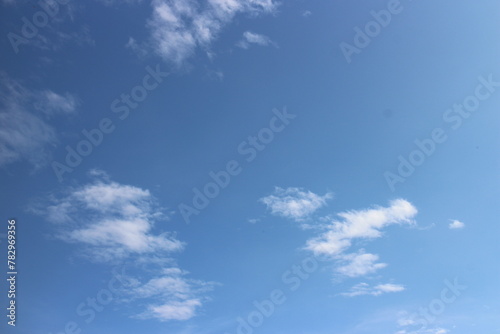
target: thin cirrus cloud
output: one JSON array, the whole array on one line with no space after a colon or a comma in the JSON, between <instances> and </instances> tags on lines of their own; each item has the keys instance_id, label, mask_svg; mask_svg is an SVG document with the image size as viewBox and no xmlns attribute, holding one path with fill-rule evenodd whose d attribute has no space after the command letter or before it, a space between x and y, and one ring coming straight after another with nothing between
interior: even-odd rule
<instances>
[{"instance_id":1,"label":"thin cirrus cloud","mask_svg":"<svg viewBox=\"0 0 500 334\"><path fill-rule=\"evenodd\" d=\"M378 296L387 293L392 293L404 291L405 287L401 285L388 283L384 284L380 284L375 286L371 286L366 283L359 283L351 288L348 292L341 293L341 295L348 297L353 297L365 295Z\"/></svg>"},{"instance_id":2,"label":"thin cirrus cloud","mask_svg":"<svg viewBox=\"0 0 500 334\"><path fill-rule=\"evenodd\" d=\"M423 328L415 330L409 330L405 329L397 331L395 334L445 334L450 333L448 329L440 328L441 327L437 327L433 328Z\"/></svg>"},{"instance_id":3,"label":"thin cirrus cloud","mask_svg":"<svg viewBox=\"0 0 500 334\"><path fill-rule=\"evenodd\" d=\"M73 94L66 93L62 95L57 94L52 91L48 90L44 90L38 94L38 101L35 105L35 109L39 110L48 116L52 116L56 114L70 114L74 113L79 104L78 100Z\"/></svg>"},{"instance_id":4,"label":"thin cirrus cloud","mask_svg":"<svg viewBox=\"0 0 500 334\"><path fill-rule=\"evenodd\" d=\"M148 300L148 303L144 311L134 316L134 318L141 319L156 319L160 321L183 320L188 320L196 316L198 309L202 306L206 299L203 295L212 289L214 284L211 282L206 282L185 278L188 273L177 267L169 267L161 270L159 274L144 283L138 281L125 289L124 294L130 297L130 301L134 302L137 300Z\"/></svg>"},{"instance_id":5,"label":"thin cirrus cloud","mask_svg":"<svg viewBox=\"0 0 500 334\"><path fill-rule=\"evenodd\" d=\"M327 193L322 196L314 193L310 191L306 191L300 188L291 187L284 189L285 188L276 187L272 195L261 198L259 201L265 204L272 214L297 221L303 221L311 216L318 209L326 205L327 201L332 198L332 193Z\"/></svg>"},{"instance_id":6,"label":"thin cirrus cloud","mask_svg":"<svg viewBox=\"0 0 500 334\"><path fill-rule=\"evenodd\" d=\"M168 218L152 194L148 190L133 186L121 184L110 180L106 173L94 169L90 174L94 180L83 186L69 190L64 196L52 197L50 206L46 204L45 209L35 211L46 216L47 220L53 222L59 238L64 241L81 246L80 250L84 257L95 262L114 265L127 263L142 268L146 266L148 270L140 270L133 274L129 274L124 277L129 283L121 292L123 302L140 304L143 310L132 316L138 319L156 319L160 321L187 320L195 316L205 300L204 293L212 289L214 283L190 279L187 272L179 268L172 254L182 251L186 245L170 232L158 233L154 231L157 223Z\"/></svg>"},{"instance_id":7,"label":"thin cirrus cloud","mask_svg":"<svg viewBox=\"0 0 500 334\"><path fill-rule=\"evenodd\" d=\"M422 326L422 322L417 320L415 317L417 316L415 313L411 315L408 312L404 311L399 313L399 318L396 323L402 328L394 334L445 334L449 333L449 330L444 328L438 327L432 327Z\"/></svg>"},{"instance_id":8,"label":"thin cirrus cloud","mask_svg":"<svg viewBox=\"0 0 500 334\"><path fill-rule=\"evenodd\" d=\"M348 262L348 264L340 266L335 270L340 274L349 277L357 277L362 276L373 273L380 269L384 268L388 265L384 263L377 263L379 256L374 254L366 253L362 249L358 253L343 255L341 259Z\"/></svg>"},{"instance_id":9,"label":"thin cirrus cloud","mask_svg":"<svg viewBox=\"0 0 500 334\"><path fill-rule=\"evenodd\" d=\"M179 66L188 58L194 54L197 48L209 50L211 44L218 36L224 27L231 22L237 14L249 14L253 16L263 14L271 14L275 12L278 6L278 2L271 0L209 0L201 2L186 0L152 0L153 13L146 23L150 33L150 39L142 46L134 38L130 38L127 46L140 53L144 53L144 48L150 49L165 60Z\"/></svg>"},{"instance_id":10,"label":"thin cirrus cloud","mask_svg":"<svg viewBox=\"0 0 500 334\"><path fill-rule=\"evenodd\" d=\"M262 46L274 45L275 47L275 43L268 37L264 35L259 34L248 31L245 31L242 38L237 44L237 46L244 49L248 49L252 44Z\"/></svg>"},{"instance_id":11,"label":"thin cirrus cloud","mask_svg":"<svg viewBox=\"0 0 500 334\"><path fill-rule=\"evenodd\" d=\"M51 156L51 152L58 142L55 130L50 124L49 120L56 116L67 116L75 113L79 105L79 99L74 95L69 93L59 94L49 90L38 91L29 89L20 83L1 72L0 75L0 167L19 161L27 161L37 169L47 164Z\"/></svg>"}]
</instances>

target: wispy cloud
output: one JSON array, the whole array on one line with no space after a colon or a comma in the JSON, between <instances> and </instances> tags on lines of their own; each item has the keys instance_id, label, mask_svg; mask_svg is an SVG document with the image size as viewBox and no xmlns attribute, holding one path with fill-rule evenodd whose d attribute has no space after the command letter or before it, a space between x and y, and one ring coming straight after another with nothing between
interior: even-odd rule
<instances>
[{"instance_id":1,"label":"wispy cloud","mask_svg":"<svg viewBox=\"0 0 500 334\"><path fill-rule=\"evenodd\" d=\"M260 199L260 202L264 203L271 212L272 214L298 221L303 221L320 208L326 205L327 200L333 197L331 193L327 193L322 196L314 193L310 191L306 191L300 188L289 187L285 189L278 187L276 187L273 194Z\"/></svg>"},{"instance_id":2,"label":"wispy cloud","mask_svg":"<svg viewBox=\"0 0 500 334\"><path fill-rule=\"evenodd\" d=\"M340 254L350 247L354 239L372 239L382 237L382 229L390 225L397 224L414 224L413 218L417 213L417 209L408 201L402 199L398 199L391 202L389 207L376 207L372 209L356 210L341 213L337 214L342 220L333 220L330 224L327 231L318 236L307 241L306 249L310 250L316 255L325 255L334 257Z\"/></svg>"},{"instance_id":3,"label":"wispy cloud","mask_svg":"<svg viewBox=\"0 0 500 334\"><path fill-rule=\"evenodd\" d=\"M395 334L445 334L449 333L449 330L443 328L437 327L435 328L424 328L416 330L407 330L405 329L397 331Z\"/></svg>"},{"instance_id":4,"label":"wispy cloud","mask_svg":"<svg viewBox=\"0 0 500 334\"><path fill-rule=\"evenodd\" d=\"M306 10L302 12L302 16L308 18L306 17L310 17L312 14L312 12L308 10Z\"/></svg>"},{"instance_id":5,"label":"wispy cloud","mask_svg":"<svg viewBox=\"0 0 500 334\"><path fill-rule=\"evenodd\" d=\"M275 43L268 37L264 35L258 34L249 31L245 31L242 38L236 45L244 49L248 49L252 44L263 46L271 45L275 45Z\"/></svg>"},{"instance_id":6,"label":"wispy cloud","mask_svg":"<svg viewBox=\"0 0 500 334\"><path fill-rule=\"evenodd\" d=\"M321 217L315 217L319 224L312 225L303 223L300 227L309 229L316 226L316 230L320 230L319 235L307 240L304 249L311 252L316 256L322 256L335 263L334 272L338 278L354 278L372 274L388 265L380 262L377 254L367 253L363 248L351 253L346 253L357 239L365 240L379 238L383 235L382 231L385 227L396 224L415 225L414 218L418 211L411 203L403 199L397 199L390 202L388 207L377 206L367 209L346 211L333 215L328 215ZM280 216L296 221L310 220L313 213L320 208L327 205L327 200L332 198L332 194L328 193L322 196L313 193L299 188L282 188L276 187L273 194L258 200L263 203L270 209L272 214ZM369 295L377 295L387 292L398 292L403 290L402 286L393 284L379 284L372 288L363 283L344 294L351 296L364 294Z\"/></svg>"},{"instance_id":7,"label":"wispy cloud","mask_svg":"<svg viewBox=\"0 0 500 334\"><path fill-rule=\"evenodd\" d=\"M60 228L59 237L69 242L82 243L91 258L105 262L125 258L132 254L158 254L164 252L166 253L183 250L183 244L171 233L152 234L152 231L156 223L166 217L161 208L156 205L156 201L149 191L136 187L100 179L72 191L62 198L54 199L52 204L48 206L46 213L49 220L59 224Z\"/></svg>"},{"instance_id":8,"label":"wispy cloud","mask_svg":"<svg viewBox=\"0 0 500 334\"><path fill-rule=\"evenodd\" d=\"M341 293L341 295L348 297L353 297L365 295L379 296L385 293L392 293L404 291L405 287L401 285L388 283L386 284L380 284L375 286L371 286L366 283L360 283L350 288L349 292Z\"/></svg>"},{"instance_id":9,"label":"wispy cloud","mask_svg":"<svg viewBox=\"0 0 500 334\"><path fill-rule=\"evenodd\" d=\"M16 53L28 45L45 51L58 51L68 44L80 46L95 45L95 42L91 36L89 27L82 24L75 19L78 13L82 12L83 5L75 1L67 1L64 3L59 3L54 0L37 2L38 6L32 5L36 12L39 21L33 21L33 16L25 17L28 23L25 22L20 20L16 28L9 32L7 36L10 43ZM22 27L28 24L29 31ZM45 17L48 19L40 21L40 17Z\"/></svg>"},{"instance_id":10,"label":"wispy cloud","mask_svg":"<svg viewBox=\"0 0 500 334\"><path fill-rule=\"evenodd\" d=\"M55 224L57 236L64 241L82 246L82 251L85 258L102 263L117 264L127 263L132 267L140 267L136 274L129 274L125 277L130 284L122 290L123 302L135 302L144 309L132 316L139 319L156 319L161 321L178 320L187 320L195 316L205 300L204 293L212 289L215 284L188 278L187 272L179 268L172 255L184 249L185 244L177 239L173 232L155 232L155 224L168 218L153 196L148 190L111 181L108 175L102 171L92 170L89 174L95 179L91 182L81 187L69 189L65 195L51 198L51 204L45 206L44 210L36 209L38 213L45 215L47 219Z\"/></svg>"},{"instance_id":11,"label":"wispy cloud","mask_svg":"<svg viewBox=\"0 0 500 334\"><path fill-rule=\"evenodd\" d=\"M463 229L465 226L466 225L462 222L458 220L452 220L450 224L448 225L449 227L449 229Z\"/></svg>"},{"instance_id":12,"label":"wispy cloud","mask_svg":"<svg viewBox=\"0 0 500 334\"><path fill-rule=\"evenodd\" d=\"M391 202L389 207L377 207L370 209L348 211L336 214L343 219L337 220L328 215L331 222L324 228L327 229L318 236L308 240L305 248L318 256L325 256L336 263L335 272L340 278L344 277L353 278L372 274L381 269L385 268L388 264L379 262L379 255L368 253L361 249L354 253L345 253L351 246L355 239L372 239L381 237L383 228L393 224L414 224L413 217L417 214L417 209L407 201L400 198ZM401 292L400 285L380 284L372 288L363 283L343 294L347 296L368 295L377 295L387 292Z\"/></svg>"},{"instance_id":13,"label":"wispy cloud","mask_svg":"<svg viewBox=\"0 0 500 334\"><path fill-rule=\"evenodd\" d=\"M58 142L55 130L49 123L48 119L56 115L65 114L74 114L79 104L78 99L73 94L65 93L61 95L49 90L38 91L29 89L17 81L10 78L5 74L0 73L0 166L23 160L29 162L37 169L47 164L50 159L52 150Z\"/></svg>"},{"instance_id":14,"label":"wispy cloud","mask_svg":"<svg viewBox=\"0 0 500 334\"><path fill-rule=\"evenodd\" d=\"M194 54L197 48L209 50L211 43L218 37L224 26L231 22L237 14L257 15L275 13L278 3L273 0L209 0L201 2L189 0L152 0L153 13L147 24L150 34L150 40L143 45L134 39L130 39L128 45L137 51L146 48L152 50L165 60L179 66L188 58Z\"/></svg>"},{"instance_id":15,"label":"wispy cloud","mask_svg":"<svg viewBox=\"0 0 500 334\"><path fill-rule=\"evenodd\" d=\"M128 287L126 293L131 297L131 301L148 299L146 310L136 315L135 318L142 319L156 319L161 321L180 320L188 320L195 316L198 310L206 299L202 296L207 291L211 290L214 284L210 282L205 282L186 278L187 272L183 271L177 267L170 267L162 270L160 274L144 283L138 283L136 286Z\"/></svg>"},{"instance_id":16,"label":"wispy cloud","mask_svg":"<svg viewBox=\"0 0 500 334\"><path fill-rule=\"evenodd\" d=\"M56 114L74 114L79 104L78 99L74 95L67 93L61 95L49 90L45 90L38 93L38 102L35 103L35 108L48 116L52 116Z\"/></svg>"},{"instance_id":17,"label":"wispy cloud","mask_svg":"<svg viewBox=\"0 0 500 334\"><path fill-rule=\"evenodd\" d=\"M348 277L355 277L362 276L376 272L379 269L384 268L388 265L384 263L377 263L379 256L374 254L366 253L362 249L357 253L353 254L349 254L342 256L342 261L347 261L348 264L340 266L336 270L339 274L344 275Z\"/></svg>"}]
</instances>

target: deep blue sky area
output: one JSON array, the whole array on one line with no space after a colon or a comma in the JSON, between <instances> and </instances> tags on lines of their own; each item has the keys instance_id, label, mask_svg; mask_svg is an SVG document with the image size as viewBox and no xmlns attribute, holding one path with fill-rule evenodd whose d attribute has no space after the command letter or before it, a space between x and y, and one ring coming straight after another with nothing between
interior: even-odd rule
<instances>
[{"instance_id":1,"label":"deep blue sky area","mask_svg":"<svg viewBox=\"0 0 500 334\"><path fill-rule=\"evenodd\" d=\"M228 0L94 0L83 2L64 0L17 1L1 0L0 5L0 274L1 332L20 334L146 333L207 334L447 334L500 333L500 302L498 254L500 180L499 173L500 38L499 3L493 0L473 1L378 0L374 1ZM8 274L8 241L15 249L14 274Z\"/></svg>"}]
</instances>

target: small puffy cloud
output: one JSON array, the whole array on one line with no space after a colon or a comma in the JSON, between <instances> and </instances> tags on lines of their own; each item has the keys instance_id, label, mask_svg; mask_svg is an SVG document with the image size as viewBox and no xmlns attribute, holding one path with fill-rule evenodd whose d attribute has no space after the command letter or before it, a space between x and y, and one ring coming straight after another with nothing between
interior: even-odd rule
<instances>
[{"instance_id":1,"label":"small puffy cloud","mask_svg":"<svg viewBox=\"0 0 500 334\"><path fill-rule=\"evenodd\" d=\"M248 49L252 44L261 45L259 46L275 45L271 40L269 37L259 34L254 33L249 31L247 31L243 33L243 38L236 45L244 49Z\"/></svg>"},{"instance_id":2,"label":"small puffy cloud","mask_svg":"<svg viewBox=\"0 0 500 334\"><path fill-rule=\"evenodd\" d=\"M462 222L458 220L452 220L450 224L448 225L449 229L461 229L465 227L465 224Z\"/></svg>"},{"instance_id":3,"label":"small puffy cloud","mask_svg":"<svg viewBox=\"0 0 500 334\"><path fill-rule=\"evenodd\" d=\"M306 248L317 255L323 255L334 256L338 255L351 246L353 239L371 239L378 238L382 236L381 230L389 225L398 224L414 224L413 218L417 213L417 209L408 201L402 199L398 199L391 202L389 207L376 207L372 209L358 210L339 213L338 216L343 219L332 221L327 230L319 236L312 239L308 240Z\"/></svg>"},{"instance_id":4,"label":"small puffy cloud","mask_svg":"<svg viewBox=\"0 0 500 334\"><path fill-rule=\"evenodd\" d=\"M302 189L290 187L285 189L278 187L276 187L273 194L260 199L260 202L264 203L273 215L277 215L297 221L303 221L320 208L326 205L326 201L332 197L332 193L327 193L322 196L316 194L310 191L306 191Z\"/></svg>"},{"instance_id":5,"label":"small puffy cloud","mask_svg":"<svg viewBox=\"0 0 500 334\"><path fill-rule=\"evenodd\" d=\"M348 297L353 297L365 295L378 296L387 293L392 293L404 291L405 287L401 285L388 283L386 284L380 284L375 286L371 286L366 283L359 283L351 288L349 292L342 293L341 295Z\"/></svg>"},{"instance_id":6,"label":"small puffy cloud","mask_svg":"<svg viewBox=\"0 0 500 334\"><path fill-rule=\"evenodd\" d=\"M12 49L16 54L22 52L28 52L29 47L33 47L45 51L59 51L64 47L69 44L80 46L95 45L95 42L91 36L89 28L75 19L81 11L81 4L75 1L67 1L63 4L62 2L58 4L54 0L44 1L48 7L57 7L55 16L49 17L49 20L43 25L43 29L36 29L34 34L28 38L18 31L14 31L7 34L7 38ZM38 22L33 20L33 16L27 16L32 26L38 26ZM41 7L37 6L38 13L46 13ZM23 3L26 4L26 1L13 1L17 4ZM50 58L44 58L50 62L54 61Z\"/></svg>"},{"instance_id":7,"label":"small puffy cloud","mask_svg":"<svg viewBox=\"0 0 500 334\"><path fill-rule=\"evenodd\" d=\"M387 264L383 263L377 263L379 256L374 254L366 253L362 249L359 253L353 254L348 254L343 256L343 260L348 261L348 264L339 267L335 270L340 274L350 277L355 277L362 276L373 273L387 266Z\"/></svg>"}]
</instances>

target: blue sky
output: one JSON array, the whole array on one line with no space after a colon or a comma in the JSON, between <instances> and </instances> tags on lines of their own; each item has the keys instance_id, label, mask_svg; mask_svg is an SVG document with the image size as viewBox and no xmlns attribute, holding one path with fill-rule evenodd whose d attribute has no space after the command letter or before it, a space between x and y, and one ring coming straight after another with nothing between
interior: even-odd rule
<instances>
[{"instance_id":1,"label":"blue sky","mask_svg":"<svg viewBox=\"0 0 500 334\"><path fill-rule=\"evenodd\" d=\"M6 258L7 220L17 220L17 326L7 325L7 281L1 283L2 333L39 334L57 333L298 334L459 334L500 332L498 217L500 90L498 1L370 1L182 0L23 1L1 1L0 110L1 249Z\"/></svg>"}]
</instances>

